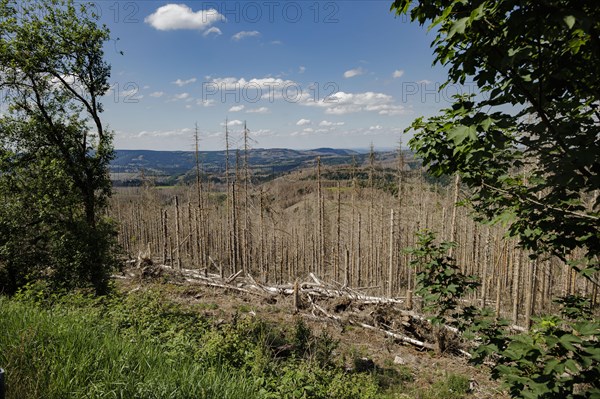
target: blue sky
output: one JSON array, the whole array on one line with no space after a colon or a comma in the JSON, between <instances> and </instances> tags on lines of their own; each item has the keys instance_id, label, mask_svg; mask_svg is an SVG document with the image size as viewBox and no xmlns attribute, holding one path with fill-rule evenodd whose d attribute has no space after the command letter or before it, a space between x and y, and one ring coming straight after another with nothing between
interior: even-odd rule
<instances>
[{"instance_id":1,"label":"blue sky","mask_svg":"<svg viewBox=\"0 0 600 399\"><path fill-rule=\"evenodd\" d=\"M416 116L433 114L447 105L450 96L460 89L451 87L438 94L435 87L445 81L444 68L431 66L433 58L429 45L434 35L403 17L397 17L389 11L390 1L371 1L242 1L182 2L146 1L99 1L94 5L116 40L106 45L106 57L112 65L112 90L106 97L104 119L115 133L115 147L121 149L187 150L193 149L194 123L198 123L201 149L216 150L224 148L224 121L228 117L233 146L239 145L242 123L246 120L255 148L284 147L306 149L326 146L340 148L365 148L372 142L378 148L396 146L403 130Z\"/></svg>"}]
</instances>

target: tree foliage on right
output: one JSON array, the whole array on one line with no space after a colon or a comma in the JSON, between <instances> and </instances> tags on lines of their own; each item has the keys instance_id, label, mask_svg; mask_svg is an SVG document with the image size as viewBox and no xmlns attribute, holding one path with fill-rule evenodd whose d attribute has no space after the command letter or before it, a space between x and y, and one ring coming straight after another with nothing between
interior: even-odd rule
<instances>
[{"instance_id":1,"label":"tree foliage on right","mask_svg":"<svg viewBox=\"0 0 600 399\"><path fill-rule=\"evenodd\" d=\"M586 276L598 280L594 273L599 270L600 240L600 84L600 9L596 0L558 0L525 2L516 0L428 1L396 0L391 7L398 13L409 13L412 19L430 26L437 34L432 44L437 62L448 67L448 84L461 84L472 80L480 90L477 96L458 96L453 105L439 116L414 121L411 127L416 133L410 144L434 175L458 173L466 184L473 189L470 202L483 218L508 223L511 234L518 237L522 246L539 254L551 253L571 265Z\"/></svg>"},{"instance_id":2,"label":"tree foliage on right","mask_svg":"<svg viewBox=\"0 0 600 399\"><path fill-rule=\"evenodd\" d=\"M531 1L507 0L395 0L391 8L398 14L409 14L412 20L427 26L437 34L432 44L436 62L449 68L446 85L473 81L480 91L475 95L456 96L453 105L433 118L417 118L407 130L414 130L414 138L408 143L435 176L458 174L469 189L467 200L480 220L506 224L521 246L537 257L556 256L594 283L598 284L600 245L600 83L600 8L596 0L557 0ZM492 362L492 375L503 380L513 398L600 398L600 322L589 313L589 301L573 296L557 300L563 307L562 314L538 318L526 334L509 333L506 322L483 316L485 311L471 316L472 331L479 337L480 344L474 353L474 360Z\"/></svg>"}]
</instances>

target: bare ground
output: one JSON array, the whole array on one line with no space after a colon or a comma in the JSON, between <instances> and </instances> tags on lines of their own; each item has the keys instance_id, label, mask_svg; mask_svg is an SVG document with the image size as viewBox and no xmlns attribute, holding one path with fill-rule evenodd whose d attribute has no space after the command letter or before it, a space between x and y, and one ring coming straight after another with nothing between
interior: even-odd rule
<instances>
[{"instance_id":1,"label":"bare ground","mask_svg":"<svg viewBox=\"0 0 600 399\"><path fill-rule=\"evenodd\" d=\"M468 377L472 388L467 398L509 398L499 387L499 383L491 380L487 367L470 365L466 357L451 349L439 355L433 350L415 346L386 334L384 330L400 331L414 339L432 342L431 329L427 322L408 317L399 305L390 303L367 303L343 297L329 298L323 296L308 298L301 296L295 307L293 295L271 294L258 295L254 292L244 292L240 284L231 283L231 288L208 286L204 282L191 281L176 271L151 267L126 269L117 280L119 289L125 292L153 287L160 285L168 299L187 306L220 323L229 321L235 314L258 318L285 328L292 328L300 317L318 335L325 332L340 342L335 354L350 368L355 367L352 360L360 358L381 369L393 369L410 375L406 388L407 398L418 397L421 390L452 374L456 374ZM375 327L371 329L362 327L360 323Z\"/></svg>"}]
</instances>

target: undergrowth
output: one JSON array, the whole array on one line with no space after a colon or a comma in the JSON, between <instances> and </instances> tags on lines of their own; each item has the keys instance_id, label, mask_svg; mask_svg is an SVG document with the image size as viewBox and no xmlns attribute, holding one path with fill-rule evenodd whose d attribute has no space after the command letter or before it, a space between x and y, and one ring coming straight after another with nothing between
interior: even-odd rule
<instances>
[{"instance_id":1,"label":"undergrowth","mask_svg":"<svg viewBox=\"0 0 600 399\"><path fill-rule=\"evenodd\" d=\"M336 354L338 342L326 333L316 335L300 318L292 327L273 325L247 315L235 314L229 322L204 317L199 309L169 301L161 288L97 298L83 294L51 294L43 287L30 287L11 299L0 296L0 365L7 370L7 399L121 398L125 399L146 398L198 399L207 398L316 398L356 399L409 397L406 393L420 397L439 397L447 387L445 381L427 391L414 392L404 386L408 379L391 368L361 372L347 369ZM464 392L458 392L453 398L464 398Z\"/></svg>"}]
</instances>

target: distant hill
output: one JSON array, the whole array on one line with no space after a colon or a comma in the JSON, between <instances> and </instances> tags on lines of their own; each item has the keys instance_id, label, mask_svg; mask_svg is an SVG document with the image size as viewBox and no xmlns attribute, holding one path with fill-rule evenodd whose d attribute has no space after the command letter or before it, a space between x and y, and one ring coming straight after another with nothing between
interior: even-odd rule
<instances>
[{"instance_id":1,"label":"distant hill","mask_svg":"<svg viewBox=\"0 0 600 399\"><path fill-rule=\"evenodd\" d=\"M111 175L115 185L137 185L142 173L146 176L151 176L162 184L174 184L192 173L195 168L195 153L191 151L116 150L116 157L110 164ZM248 164L254 175L274 177L291 171L314 166L316 158L320 156L323 166L349 164L355 162L359 165L363 164L369 155L358 151L344 149L322 148L308 150L278 149L251 149L248 153ZM226 151L200 151L199 156L204 174L210 176L222 176L226 166ZM230 170L235 170L236 158L239 158L240 168L244 161L244 155L242 151L231 150L229 154ZM378 157L381 161L395 157L394 153L379 153Z\"/></svg>"}]
</instances>

